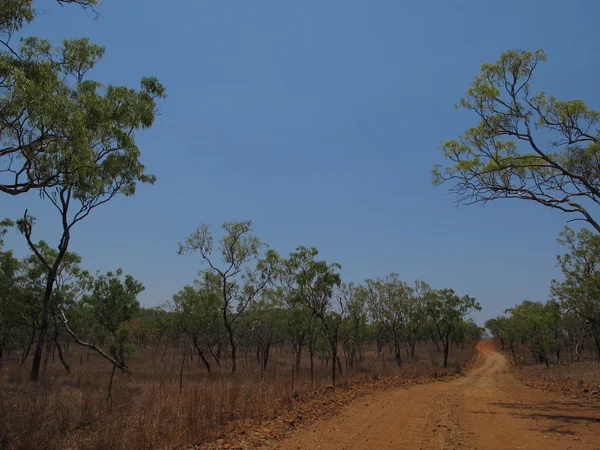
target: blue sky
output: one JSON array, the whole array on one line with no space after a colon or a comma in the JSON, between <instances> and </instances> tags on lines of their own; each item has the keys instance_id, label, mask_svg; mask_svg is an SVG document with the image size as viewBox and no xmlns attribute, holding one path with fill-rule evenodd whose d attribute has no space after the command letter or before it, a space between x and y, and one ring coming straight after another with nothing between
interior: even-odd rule
<instances>
[{"instance_id":1,"label":"blue sky","mask_svg":"<svg viewBox=\"0 0 600 450\"><path fill-rule=\"evenodd\" d=\"M105 271L121 267L146 284L141 300L146 307L163 302L184 285L191 282L201 267L199 257L176 255L177 243L204 221L217 228L225 220L254 220L256 234L284 255L299 245L316 246L327 260L339 262L346 282L398 272L405 280L423 279L436 288L449 287L479 299L484 311L473 316L480 322L523 299L546 300L551 279L560 275L554 260L560 249L555 240L567 218L558 213L526 202L504 201L481 207L457 207L447 188L430 185L430 168L442 158L437 149L442 139L455 137L474 122L476 117L453 108L483 62L495 60L506 48L545 49L550 60L539 69L535 85L563 99L582 98L598 109L600 51L596 25L600 4L594 1L456 1L343 0L311 1L163 1L103 0L98 18L75 7L60 7L50 2L26 32L59 42L62 38L86 36L107 48L106 57L90 75L106 83L137 86L142 75L157 75L169 91L155 126L137 137L146 165L158 178L157 185L141 187L135 197L118 199L102 207L74 230L70 248L83 256L85 268ZM26 207L38 218L37 237L57 244L58 216L33 195L0 198L1 217L20 217ZM6 246L24 254L24 238L12 232Z\"/></svg>"}]
</instances>

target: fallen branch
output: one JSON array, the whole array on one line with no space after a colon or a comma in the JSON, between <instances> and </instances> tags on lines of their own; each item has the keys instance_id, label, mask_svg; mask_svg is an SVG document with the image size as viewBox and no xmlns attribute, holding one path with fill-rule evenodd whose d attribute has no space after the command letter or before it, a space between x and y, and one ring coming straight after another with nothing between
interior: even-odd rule
<instances>
[{"instance_id":1,"label":"fallen branch","mask_svg":"<svg viewBox=\"0 0 600 450\"><path fill-rule=\"evenodd\" d=\"M63 324L68 332L73 338L77 344L92 350L110 362L116 367L125 372L129 371L128 367L123 363L113 358L107 354L100 348L92 344L81 341L69 326L65 315L63 310L59 310L60 312L60 319Z\"/></svg>"}]
</instances>

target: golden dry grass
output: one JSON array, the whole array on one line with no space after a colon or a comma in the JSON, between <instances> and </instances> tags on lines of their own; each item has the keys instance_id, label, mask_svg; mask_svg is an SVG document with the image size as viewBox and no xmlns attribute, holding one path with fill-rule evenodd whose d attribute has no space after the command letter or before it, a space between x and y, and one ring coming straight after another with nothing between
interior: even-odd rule
<instances>
[{"instance_id":1,"label":"golden dry grass","mask_svg":"<svg viewBox=\"0 0 600 450\"><path fill-rule=\"evenodd\" d=\"M105 362L92 355L74 363L71 374L67 374L57 361L49 361L41 383L33 384L28 381L27 363L20 370L17 361L8 360L0 372L0 449L142 449L171 448L191 442L197 443L213 439L226 431L229 424L238 419L255 419L271 417L292 407L294 395L322 388L330 384L329 368L315 358L315 384L311 385L307 358L303 358L301 374L292 376L293 358L285 346L273 351L273 357L266 372L262 373L256 361L249 356L236 375L229 375L228 360L223 361L221 368L210 375L196 359L185 363L183 375L183 392L180 391L180 374L181 352L175 348L153 364L151 358L140 357L131 362L131 374L116 373L111 396L107 395L111 369ZM440 369L441 355L431 346L422 346L417 350L421 358L400 368L395 366L389 353L378 359L375 351L366 352L362 367L341 375L340 382L366 377L400 375L406 377L435 376L456 370L458 364L464 365L473 355L473 347L452 350L450 369Z\"/></svg>"}]
</instances>

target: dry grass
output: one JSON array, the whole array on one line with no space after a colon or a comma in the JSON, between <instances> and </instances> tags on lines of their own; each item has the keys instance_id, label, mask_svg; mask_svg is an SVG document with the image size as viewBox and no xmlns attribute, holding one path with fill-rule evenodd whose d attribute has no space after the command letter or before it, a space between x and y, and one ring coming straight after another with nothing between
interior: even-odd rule
<instances>
[{"instance_id":1,"label":"dry grass","mask_svg":"<svg viewBox=\"0 0 600 450\"><path fill-rule=\"evenodd\" d=\"M196 358L185 365L183 376L183 391L180 393L180 372L181 353L175 349L153 365L150 358L139 358L131 364L132 374L116 373L111 396L107 395L111 369L101 360L91 355L83 364L75 363L71 374L66 374L58 362L49 361L41 384L27 382L27 368L19 369L16 361L9 360L0 372L0 449L132 449L171 448L183 444L214 439L227 430L227 425L238 419L257 419L271 417L293 407L293 397L301 393L317 390L329 385L329 368L316 360L315 383L311 386L307 360L303 360L303 371L293 377L294 388L292 393L292 355L282 348L275 350L268 370L262 374L257 363L249 358L235 376L228 374L228 361L217 373L207 374ZM398 368L394 365L390 353L379 359L374 351L366 352L362 368L340 376L340 382L359 379L397 375L409 378L442 375L457 370L457 365L463 366L473 355L473 347L453 350L450 368L440 368L441 355L430 347L423 346L417 350L421 359Z\"/></svg>"},{"instance_id":2,"label":"dry grass","mask_svg":"<svg viewBox=\"0 0 600 450\"><path fill-rule=\"evenodd\" d=\"M558 392L576 398L587 398L594 401L600 401L600 362L596 360L595 348L591 345L587 345L584 351L578 356L570 349L562 352L560 363L556 362L555 354L549 356L549 367L537 360L527 345L519 344L516 349L517 364L515 373L517 377L527 385L540 390ZM507 347L504 352L509 362L514 363L510 352Z\"/></svg>"},{"instance_id":3,"label":"dry grass","mask_svg":"<svg viewBox=\"0 0 600 450\"><path fill-rule=\"evenodd\" d=\"M579 362L581 363L557 364L551 364L549 369L540 364L534 365L520 366L518 373L520 379L530 386L544 391L549 390L565 394L577 398L586 398L596 401L600 401L600 363L596 362Z\"/></svg>"}]
</instances>

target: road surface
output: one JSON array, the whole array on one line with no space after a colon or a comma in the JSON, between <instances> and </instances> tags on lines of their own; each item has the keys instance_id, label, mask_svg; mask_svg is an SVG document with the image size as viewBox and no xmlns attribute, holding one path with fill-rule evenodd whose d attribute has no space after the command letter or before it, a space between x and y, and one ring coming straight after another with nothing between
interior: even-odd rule
<instances>
[{"instance_id":1,"label":"road surface","mask_svg":"<svg viewBox=\"0 0 600 450\"><path fill-rule=\"evenodd\" d=\"M344 409L334 418L316 422L285 439L273 444L273 448L284 450L313 449L508 449L579 449L583 450L600 449L600 405L531 389L517 380L509 371L506 359L496 351L492 342L483 341L477 346L483 361L465 377L446 382L440 382L404 389L382 392L358 399Z\"/></svg>"}]
</instances>

